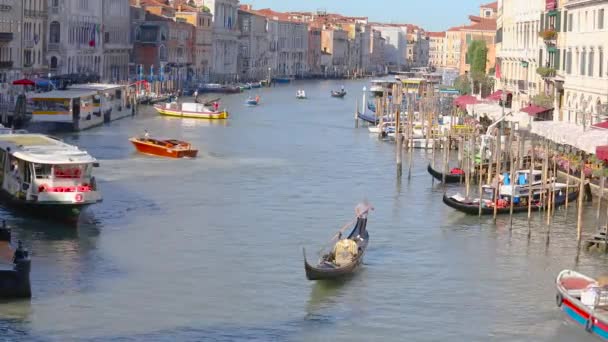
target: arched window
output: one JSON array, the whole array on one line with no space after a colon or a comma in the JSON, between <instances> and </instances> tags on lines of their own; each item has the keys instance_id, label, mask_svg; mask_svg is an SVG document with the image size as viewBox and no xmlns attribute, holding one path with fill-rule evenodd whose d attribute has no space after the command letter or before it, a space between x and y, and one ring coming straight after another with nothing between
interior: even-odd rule
<instances>
[{"instance_id":1,"label":"arched window","mask_svg":"<svg viewBox=\"0 0 608 342\"><path fill-rule=\"evenodd\" d=\"M135 39L136 41L140 41L141 39L141 29L138 27L136 30Z\"/></svg>"},{"instance_id":2,"label":"arched window","mask_svg":"<svg viewBox=\"0 0 608 342\"><path fill-rule=\"evenodd\" d=\"M50 43L60 43L61 41L61 37L60 26L59 22L55 21L54 21L50 23L49 32L49 39Z\"/></svg>"},{"instance_id":3,"label":"arched window","mask_svg":"<svg viewBox=\"0 0 608 342\"><path fill-rule=\"evenodd\" d=\"M53 56L52 56L50 60L50 68L52 69L56 69L57 67L57 57Z\"/></svg>"}]
</instances>

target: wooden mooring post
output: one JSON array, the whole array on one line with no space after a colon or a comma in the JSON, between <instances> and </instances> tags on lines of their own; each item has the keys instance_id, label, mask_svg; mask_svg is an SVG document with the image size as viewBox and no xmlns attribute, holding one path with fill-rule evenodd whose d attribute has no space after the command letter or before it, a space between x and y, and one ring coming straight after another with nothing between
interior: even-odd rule
<instances>
[{"instance_id":1,"label":"wooden mooring post","mask_svg":"<svg viewBox=\"0 0 608 342\"><path fill-rule=\"evenodd\" d=\"M578 197L578 201L577 224L577 241L580 245L582 234L582 216L584 196L584 161L581 155L580 170L580 180Z\"/></svg>"},{"instance_id":2,"label":"wooden mooring post","mask_svg":"<svg viewBox=\"0 0 608 342\"><path fill-rule=\"evenodd\" d=\"M601 224L600 220L601 216L601 209L602 205L603 195L605 184L605 177L603 163L600 169L601 174L600 177L600 189L599 194L597 200L597 207L596 218L597 230L599 231L601 228Z\"/></svg>"}]
</instances>

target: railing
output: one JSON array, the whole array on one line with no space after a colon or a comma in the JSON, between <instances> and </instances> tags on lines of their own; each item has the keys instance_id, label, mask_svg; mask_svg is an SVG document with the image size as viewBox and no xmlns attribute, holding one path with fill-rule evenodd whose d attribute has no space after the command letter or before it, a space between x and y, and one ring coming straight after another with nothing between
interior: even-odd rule
<instances>
[{"instance_id":1,"label":"railing","mask_svg":"<svg viewBox=\"0 0 608 342\"><path fill-rule=\"evenodd\" d=\"M61 49L61 44L59 43L48 43L47 46L47 50L50 51L60 51Z\"/></svg>"},{"instance_id":2,"label":"railing","mask_svg":"<svg viewBox=\"0 0 608 342\"><path fill-rule=\"evenodd\" d=\"M35 17L36 14L34 10L24 10L24 16L27 17Z\"/></svg>"},{"instance_id":3,"label":"railing","mask_svg":"<svg viewBox=\"0 0 608 342\"><path fill-rule=\"evenodd\" d=\"M45 11L34 11L36 12L36 16L40 18L47 18L48 16L47 12Z\"/></svg>"},{"instance_id":4,"label":"railing","mask_svg":"<svg viewBox=\"0 0 608 342\"><path fill-rule=\"evenodd\" d=\"M0 69L12 68L13 66L13 61L0 61Z\"/></svg>"},{"instance_id":5,"label":"railing","mask_svg":"<svg viewBox=\"0 0 608 342\"><path fill-rule=\"evenodd\" d=\"M59 14L60 12L60 11L59 7L50 7L50 13L53 14Z\"/></svg>"},{"instance_id":6,"label":"railing","mask_svg":"<svg viewBox=\"0 0 608 342\"><path fill-rule=\"evenodd\" d=\"M24 47L29 49L34 47L35 43L34 40L31 40L27 39L29 40L24 40Z\"/></svg>"}]
</instances>

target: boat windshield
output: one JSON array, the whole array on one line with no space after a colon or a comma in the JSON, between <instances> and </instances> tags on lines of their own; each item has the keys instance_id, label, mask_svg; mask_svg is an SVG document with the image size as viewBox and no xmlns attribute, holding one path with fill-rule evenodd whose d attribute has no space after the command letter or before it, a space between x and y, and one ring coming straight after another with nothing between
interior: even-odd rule
<instances>
[{"instance_id":1,"label":"boat windshield","mask_svg":"<svg viewBox=\"0 0 608 342\"><path fill-rule=\"evenodd\" d=\"M86 164L75 164L59 165L37 164L36 167L36 178L50 178L52 174L53 178L64 179L73 179L90 178L92 171L92 165ZM40 169L40 175L37 173Z\"/></svg>"},{"instance_id":2,"label":"boat windshield","mask_svg":"<svg viewBox=\"0 0 608 342\"><path fill-rule=\"evenodd\" d=\"M490 187L485 187L483 188L482 199L485 200L493 200L494 198L494 188Z\"/></svg>"}]
</instances>

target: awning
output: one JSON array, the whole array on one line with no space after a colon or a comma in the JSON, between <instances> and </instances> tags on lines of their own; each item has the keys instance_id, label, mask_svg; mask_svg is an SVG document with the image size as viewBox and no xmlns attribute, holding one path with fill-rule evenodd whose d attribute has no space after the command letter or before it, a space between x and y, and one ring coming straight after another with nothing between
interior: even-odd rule
<instances>
[{"instance_id":1,"label":"awning","mask_svg":"<svg viewBox=\"0 0 608 342\"><path fill-rule=\"evenodd\" d=\"M533 116L548 111L553 109L551 108L547 108L535 105L530 105L527 107L525 107L519 110L522 112L528 113L528 114Z\"/></svg>"},{"instance_id":2,"label":"awning","mask_svg":"<svg viewBox=\"0 0 608 342\"><path fill-rule=\"evenodd\" d=\"M596 157L601 160L606 161L608 161L608 145L605 145L601 146L597 146L596 149Z\"/></svg>"},{"instance_id":3,"label":"awning","mask_svg":"<svg viewBox=\"0 0 608 342\"><path fill-rule=\"evenodd\" d=\"M494 92L486 97L487 100L500 101L502 97L503 92L502 90L498 90ZM507 91L507 94L511 94L512 93Z\"/></svg>"},{"instance_id":4,"label":"awning","mask_svg":"<svg viewBox=\"0 0 608 342\"><path fill-rule=\"evenodd\" d=\"M608 129L608 121L604 121L606 122L597 123L592 125L593 127L598 128L604 129Z\"/></svg>"},{"instance_id":5,"label":"awning","mask_svg":"<svg viewBox=\"0 0 608 342\"><path fill-rule=\"evenodd\" d=\"M458 97L454 100L454 104L458 107L463 108L461 109L466 109L466 105L479 103L479 102L476 97L469 95L463 95Z\"/></svg>"}]
</instances>

